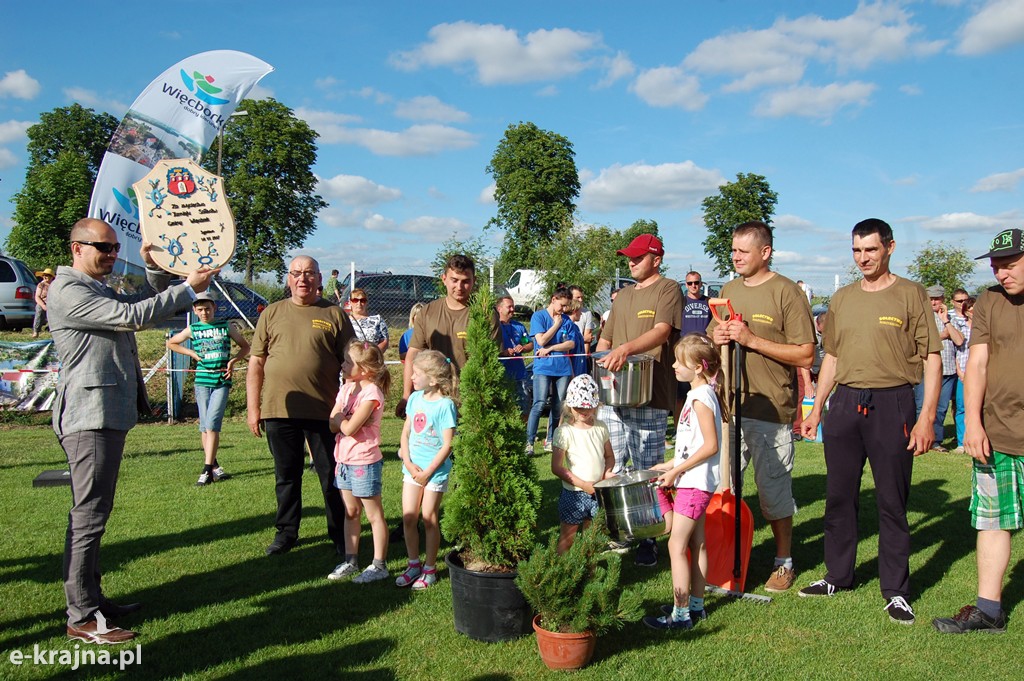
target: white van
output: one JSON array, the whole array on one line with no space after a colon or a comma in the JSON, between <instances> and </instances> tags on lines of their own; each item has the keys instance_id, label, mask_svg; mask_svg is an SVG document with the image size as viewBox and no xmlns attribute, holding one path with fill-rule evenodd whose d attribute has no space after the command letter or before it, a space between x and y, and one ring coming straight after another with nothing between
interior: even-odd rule
<instances>
[{"instance_id":1,"label":"white van","mask_svg":"<svg viewBox=\"0 0 1024 681\"><path fill-rule=\"evenodd\" d=\"M506 283L505 288L512 297L517 313L527 315L540 308L546 306L549 301L549 294L546 290L545 278L546 272L538 270L526 269L519 269L514 272ZM617 281L613 278L593 292L585 292L586 298L585 303L590 310L600 313L610 308L610 295L612 291L626 285L636 283L632 278L619 277Z\"/></svg>"}]
</instances>

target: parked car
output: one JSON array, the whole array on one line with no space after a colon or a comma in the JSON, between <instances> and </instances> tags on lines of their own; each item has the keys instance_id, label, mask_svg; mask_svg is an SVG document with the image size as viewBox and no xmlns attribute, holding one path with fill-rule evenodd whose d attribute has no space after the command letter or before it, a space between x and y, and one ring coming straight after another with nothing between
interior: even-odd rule
<instances>
[{"instance_id":1,"label":"parked car","mask_svg":"<svg viewBox=\"0 0 1024 681\"><path fill-rule=\"evenodd\" d=\"M208 291L214 299L216 306L216 319L222 320L239 319L243 315L249 319L254 325L257 318L268 305L268 301L260 294L240 283L216 279L214 283L209 287ZM176 324L183 325L185 316L191 309L180 311L174 320ZM230 297L230 302L216 285L219 284ZM173 283L181 283L179 278Z\"/></svg>"},{"instance_id":2,"label":"parked car","mask_svg":"<svg viewBox=\"0 0 1024 681\"><path fill-rule=\"evenodd\" d=\"M5 256L0 256L0 329L18 329L32 326L35 312L35 289L38 282L31 269L21 260Z\"/></svg>"},{"instance_id":3,"label":"parked car","mask_svg":"<svg viewBox=\"0 0 1024 681\"><path fill-rule=\"evenodd\" d=\"M440 283L436 277L426 275L381 273L357 276L355 288L364 289L369 299L369 314L383 316L391 327L405 328L411 308L418 302L431 302L441 295ZM347 296L343 305L346 312L350 312L350 304ZM346 287L346 296L350 292Z\"/></svg>"}]
</instances>

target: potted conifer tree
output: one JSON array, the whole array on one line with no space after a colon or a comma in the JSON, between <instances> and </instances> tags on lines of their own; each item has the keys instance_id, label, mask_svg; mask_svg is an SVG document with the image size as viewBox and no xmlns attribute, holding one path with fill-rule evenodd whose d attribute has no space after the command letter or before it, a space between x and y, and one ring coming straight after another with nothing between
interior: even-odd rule
<instances>
[{"instance_id":1,"label":"potted conifer tree","mask_svg":"<svg viewBox=\"0 0 1024 681\"><path fill-rule=\"evenodd\" d=\"M530 553L536 541L541 492L535 467L525 448L525 431L514 390L499 359L499 348L494 336L497 323L493 297L483 289L473 295L467 332L467 361L461 372L458 390L460 409L453 449L455 460L451 488L446 497L441 531L457 548L445 557L451 579L456 630L472 638L485 641L511 640L529 633L532 613L514 581L518 563Z\"/></svg>"},{"instance_id":2,"label":"potted conifer tree","mask_svg":"<svg viewBox=\"0 0 1024 681\"><path fill-rule=\"evenodd\" d=\"M538 546L527 560L519 564L516 581L526 600L537 613L533 623L542 660L550 669L579 669L590 661L598 637L611 629L620 627L626 622L639 620L642 615L642 600L635 591L620 589L620 556L606 551L609 538L604 529L603 511L589 527L578 535L568 551L560 555L557 550L558 535L553 536L548 546Z\"/></svg>"}]
</instances>

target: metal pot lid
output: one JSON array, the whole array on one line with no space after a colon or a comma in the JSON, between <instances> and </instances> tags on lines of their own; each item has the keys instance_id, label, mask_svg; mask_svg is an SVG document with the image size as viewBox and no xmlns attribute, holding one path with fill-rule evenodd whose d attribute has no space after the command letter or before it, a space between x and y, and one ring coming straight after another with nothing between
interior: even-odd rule
<instances>
[{"instance_id":1,"label":"metal pot lid","mask_svg":"<svg viewBox=\"0 0 1024 681\"><path fill-rule=\"evenodd\" d=\"M658 471L650 470L642 470L638 471L633 471L594 483L594 488L615 488L624 487L638 483L645 483L658 478L662 474Z\"/></svg>"}]
</instances>

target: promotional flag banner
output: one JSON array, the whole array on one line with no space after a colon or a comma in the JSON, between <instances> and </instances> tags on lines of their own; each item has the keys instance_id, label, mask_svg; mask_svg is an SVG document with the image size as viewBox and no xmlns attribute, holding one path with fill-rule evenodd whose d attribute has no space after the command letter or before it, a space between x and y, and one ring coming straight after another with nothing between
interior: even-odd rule
<instances>
[{"instance_id":1,"label":"promotional flag banner","mask_svg":"<svg viewBox=\"0 0 1024 681\"><path fill-rule=\"evenodd\" d=\"M256 83L273 70L272 66L246 53L229 50L215 50L191 56L174 65L155 79L135 101L115 132L101 165L90 201L89 216L103 220L117 230L123 246L118 256L131 265L143 267L138 247L142 240L140 225L140 198L133 187L159 162L166 159L191 159L197 162L208 151L231 114Z\"/></svg>"},{"instance_id":2,"label":"promotional flag banner","mask_svg":"<svg viewBox=\"0 0 1024 681\"><path fill-rule=\"evenodd\" d=\"M155 246L150 253L158 265L167 271L184 276L202 266L217 268L227 263L233 255L236 235L234 220L227 203L221 192L221 178L205 170L190 159L160 160L145 177L132 186L138 201L142 238Z\"/></svg>"}]
</instances>

